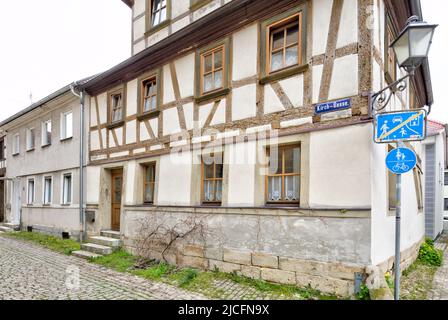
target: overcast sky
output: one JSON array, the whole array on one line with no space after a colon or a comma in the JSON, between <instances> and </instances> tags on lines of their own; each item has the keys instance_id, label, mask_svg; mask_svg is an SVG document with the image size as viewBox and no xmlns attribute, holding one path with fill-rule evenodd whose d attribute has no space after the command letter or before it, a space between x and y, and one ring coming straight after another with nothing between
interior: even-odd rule
<instances>
[{"instance_id":1,"label":"overcast sky","mask_svg":"<svg viewBox=\"0 0 448 320\"><path fill-rule=\"evenodd\" d=\"M73 81L104 71L130 57L131 27L131 11L121 0L28 0L14 1L0 0L0 94L1 98L0 113L0 121L17 112L31 104L30 93L33 103ZM448 0L422 0L424 19L429 22L439 24L430 54L431 69L435 103L430 118L448 123L448 106L442 94L447 91L448 57L448 24L446 17L448 6Z\"/></svg>"}]
</instances>

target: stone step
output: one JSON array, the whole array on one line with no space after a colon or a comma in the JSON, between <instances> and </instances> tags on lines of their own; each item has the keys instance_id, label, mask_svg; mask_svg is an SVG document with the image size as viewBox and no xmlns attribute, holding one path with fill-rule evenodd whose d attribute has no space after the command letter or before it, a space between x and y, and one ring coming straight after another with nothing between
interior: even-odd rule
<instances>
[{"instance_id":1,"label":"stone step","mask_svg":"<svg viewBox=\"0 0 448 320\"><path fill-rule=\"evenodd\" d=\"M85 259L97 258L103 256L92 252L80 250L78 251L73 251L72 254L74 256Z\"/></svg>"},{"instance_id":2,"label":"stone step","mask_svg":"<svg viewBox=\"0 0 448 320\"><path fill-rule=\"evenodd\" d=\"M84 243L86 244L81 244L81 249L85 251L93 252L94 253L103 255L107 255L111 254L113 250L112 249L111 247L101 245L92 243Z\"/></svg>"},{"instance_id":3,"label":"stone step","mask_svg":"<svg viewBox=\"0 0 448 320\"><path fill-rule=\"evenodd\" d=\"M20 226L16 224L12 223L3 223L2 225L5 227L12 229L15 231L19 231L20 230Z\"/></svg>"},{"instance_id":4,"label":"stone step","mask_svg":"<svg viewBox=\"0 0 448 320\"><path fill-rule=\"evenodd\" d=\"M0 231L5 232L13 232L14 230L14 229L4 226L0 226Z\"/></svg>"},{"instance_id":5,"label":"stone step","mask_svg":"<svg viewBox=\"0 0 448 320\"><path fill-rule=\"evenodd\" d=\"M121 240L120 233L121 232L109 230L105 230L100 232L101 236L106 237L117 239Z\"/></svg>"},{"instance_id":6,"label":"stone step","mask_svg":"<svg viewBox=\"0 0 448 320\"><path fill-rule=\"evenodd\" d=\"M89 242L100 245L107 246L111 247L116 248L121 246L121 240L109 237L101 236L91 236L93 237L89 237Z\"/></svg>"}]
</instances>

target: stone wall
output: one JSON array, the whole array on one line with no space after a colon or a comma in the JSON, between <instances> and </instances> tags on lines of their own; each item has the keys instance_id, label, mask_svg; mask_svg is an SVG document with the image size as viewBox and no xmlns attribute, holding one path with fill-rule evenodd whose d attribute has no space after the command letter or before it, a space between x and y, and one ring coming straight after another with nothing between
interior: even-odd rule
<instances>
[{"instance_id":1,"label":"stone wall","mask_svg":"<svg viewBox=\"0 0 448 320\"><path fill-rule=\"evenodd\" d=\"M185 217L194 216L200 218L205 224L208 232L203 242L196 239L180 242L165 253L164 257L171 264L200 268L206 270L218 269L223 272L234 272L243 276L279 283L296 285L300 287L310 286L323 292L346 296L353 294L355 273L364 273L365 266L369 265L370 253L370 220L366 217L354 217L354 213L315 217L305 216L296 210L288 212L276 209L242 209L232 208L208 209L213 214L203 214L197 211L206 209L154 207L150 208L126 208L122 229L125 247L136 254L136 239L138 239L139 221L153 214L161 218L167 224L182 221ZM163 243L152 243L146 252L153 259L162 260Z\"/></svg>"}]
</instances>

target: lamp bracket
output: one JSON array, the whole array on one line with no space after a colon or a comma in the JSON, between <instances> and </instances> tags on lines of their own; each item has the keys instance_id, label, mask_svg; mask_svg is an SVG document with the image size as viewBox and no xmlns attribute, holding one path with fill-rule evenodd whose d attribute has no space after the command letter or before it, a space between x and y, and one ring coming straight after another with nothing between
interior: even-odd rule
<instances>
[{"instance_id":1,"label":"lamp bracket","mask_svg":"<svg viewBox=\"0 0 448 320\"><path fill-rule=\"evenodd\" d=\"M401 92L405 91L408 85L406 80L415 74L413 72L409 72L407 75L399 79L383 89L371 95L371 103L370 101L372 111L376 111L377 112L381 111L385 109L389 103L393 95L395 95L397 92Z\"/></svg>"}]
</instances>

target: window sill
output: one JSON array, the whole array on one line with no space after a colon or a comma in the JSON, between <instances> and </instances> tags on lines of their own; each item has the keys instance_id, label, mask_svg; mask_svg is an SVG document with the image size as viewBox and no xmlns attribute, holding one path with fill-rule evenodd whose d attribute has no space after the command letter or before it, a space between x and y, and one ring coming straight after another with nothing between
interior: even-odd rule
<instances>
[{"instance_id":1,"label":"window sill","mask_svg":"<svg viewBox=\"0 0 448 320\"><path fill-rule=\"evenodd\" d=\"M265 204L264 208L300 208L300 203L296 202L297 203L269 203Z\"/></svg>"},{"instance_id":2,"label":"window sill","mask_svg":"<svg viewBox=\"0 0 448 320\"><path fill-rule=\"evenodd\" d=\"M71 203L67 203L65 204L61 204L62 207L70 207L71 205Z\"/></svg>"},{"instance_id":3,"label":"window sill","mask_svg":"<svg viewBox=\"0 0 448 320\"><path fill-rule=\"evenodd\" d=\"M215 91L205 94L201 96L195 97L195 102L198 103L199 103L220 98L229 94L230 90L230 88L224 88L226 89L221 89L217 91Z\"/></svg>"},{"instance_id":4,"label":"window sill","mask_svg":"<svg viewBox=\"0 0 448 320\"><path fill-rule=\"evenodd\" d=\"M27 152L32 152L36 149L32 148L31 149L27 149L26 152L29 153Z\"/></svg>"},{"instance_id":5,"label":"window sill","mask_svg":"<svg viewBox=\"0 0 448 320\"><path fill-rule=\"evenodd\" d=\"M280 70L269 74L269 75L260 78L259 83L263 85L272 82L284 79L298 74L303 73L308 70L309 66L308 64L303 64L305 65L296 66L285 69Z\"/></svg>"},{"instance_id":6,"label":"window sill","mask_svg":"<svg viewBox=\"0 0 448 320\"><path fill-rule=\"evenodd\" d=\"M160 110L156 110L148 112L138 115L137 118L140 121L142 121L146 119L149 119L158 117L160 113Z\"/></svg>"},{"instance_id":7,"label":"window sill","mask_svg":"<svg viewBox=\"0 0 448 320\"><path fill-rule=\"evenodd\" d=\"M147 37L166 27L171 23L171 19L168 19L158 25L150 28L145 32L144 36ZM150 21L149 23L151 23Z\"/></svg>"},{"instance_id":8,"label":"window sill","mask_svg":"<svg viewBox=\"0 0 448 320\"><path fill-rule=\"evenodd\" d=\"M20 153L16 153L12 154L13 157L15 157L20 155Z\"/></svg>"},{"instance_id":9,"label":"window sill","mask_svg":"<svg viewBox=\"0 0 448 320\"><path fill-rule=\"evenodd\" d=\"M52 143L47 143L49 144L45 144L40 147L42 148L47 148L52 145L50 144Z\"/></svg>"},{"instance_id":10,"label":"window sill","mask_svg":"<svg viewBox=\"0 0 448 320\"><path fill-rule=\"evenodd\" d=\"M62 142L71 140L73 137L71 136L72 137L61 138L60 141Z\"/></svg>"},{"instance_id":11,"label":"window sill","mask_svg":"<svg viewBox=\"0 0 448 320\"><path fill-rule=\"evenodd\" d=\"M200 0L198 1L194 4L190 5L189 9L191 10L189 11L194 11L210 3L211 2L213 1L211 0Z\"/></svg>"},{"instance_id":12,"label":"window sill","mask_svg":"<svg viewBox=\"0 0 448 320\"><path fill-rule=\"evenodd\" d=\"M122 127L124 125L125 121L124 120L120 120L122 121L118 121L113 123L108 124L107 127L109 130L112 129L119 128L117 127Z\"/></svg>"},{"instance_id":13,"label":"window sill","mask_svg":"<svg viewBox=\"0 0 448 320\"><path fill-rule=\"evenodd\" d=\"M201 203L201 206L204 207L221 207L222 205L222 203L220 202L205 202Z\"/></svg>"},{"instance_id":14,"label":"window sill","mask_svg":"<svg viewBox=\"0 0 448 320\"><path fill-rule=\"evenodd\" d=\"M42 207L50 207L51 205L51 203L47 203L42 205L44 206Z\"/></svg>"}]
</instances>

